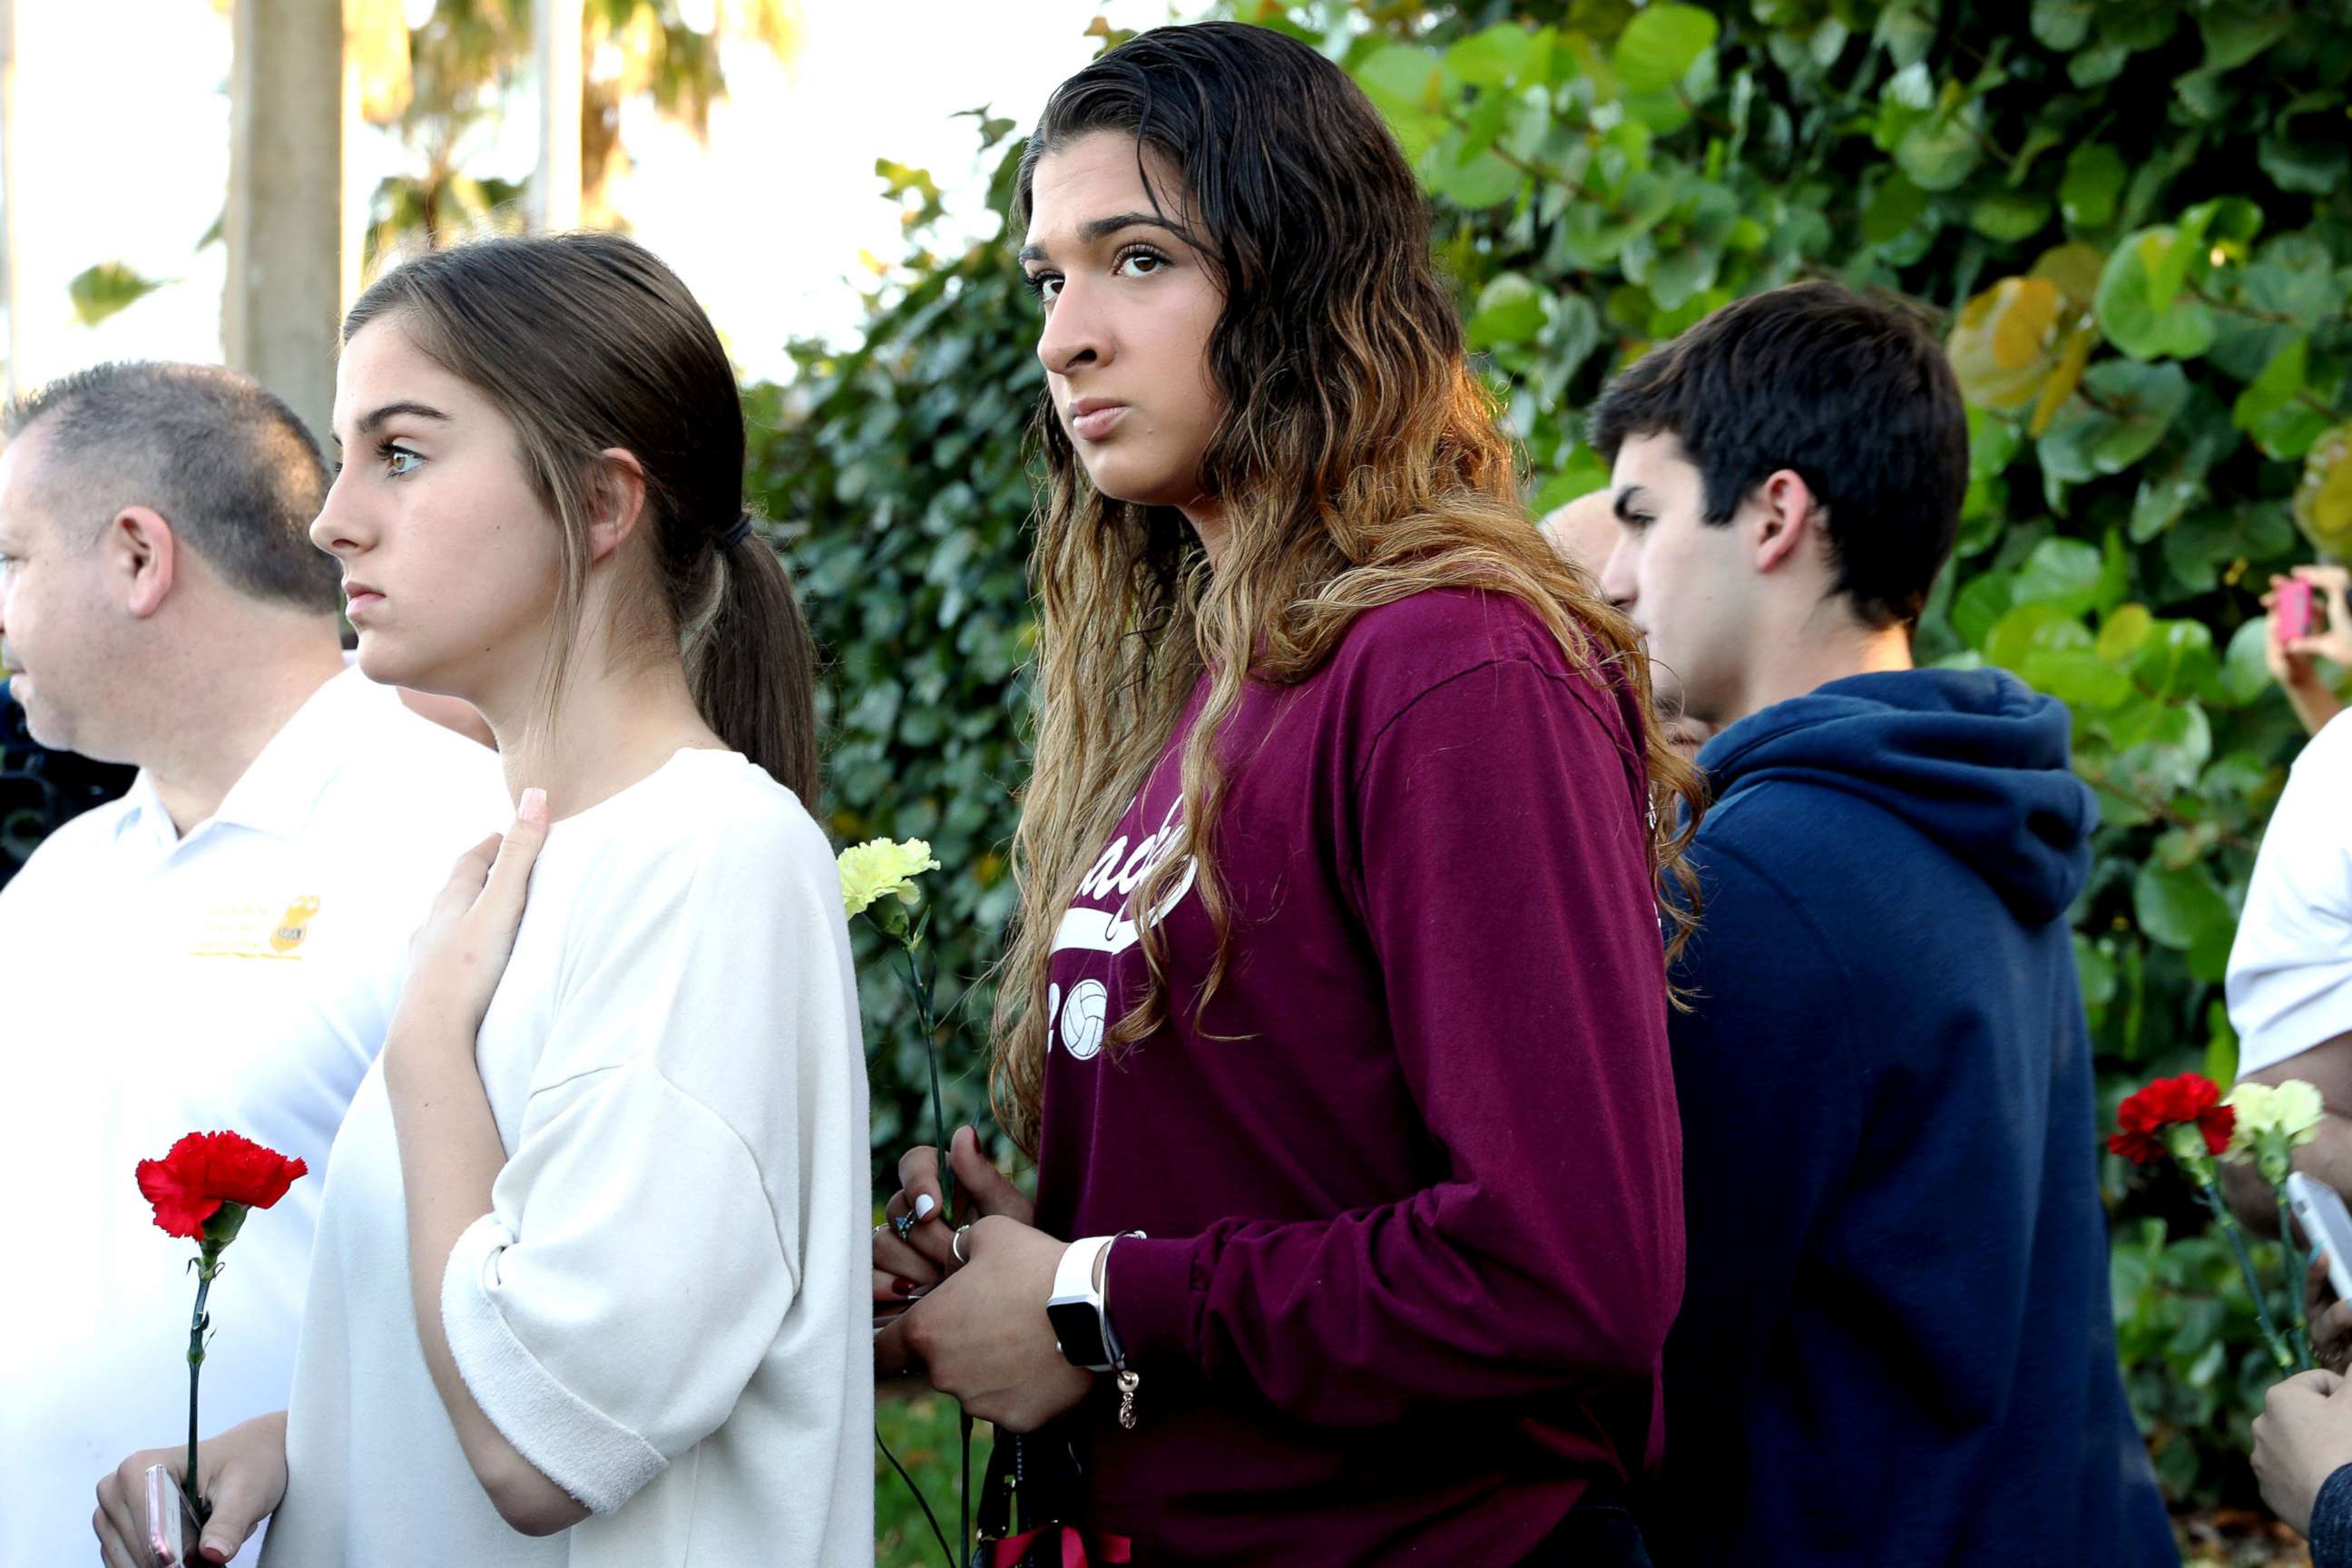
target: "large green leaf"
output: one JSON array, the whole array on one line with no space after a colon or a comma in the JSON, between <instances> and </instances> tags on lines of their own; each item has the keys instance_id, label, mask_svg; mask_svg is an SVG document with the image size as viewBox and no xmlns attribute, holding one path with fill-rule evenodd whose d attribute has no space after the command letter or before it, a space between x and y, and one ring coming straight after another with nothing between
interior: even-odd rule
<instances>
[{"instance_id":1,"label":"large green leaf","mask_svg":"<svg viewBox=\"0 0 2352 1568\"><path fill-rule=\"evenodd\" d=\"M2189 403L2191 388L2186 374L2177 363L2147 364L2110 360L2095 366L2084 376L2081 397L2058 417L2038 447L2046 474L2068 483L2127 470L2156 447L2173 421Z\"/></svg>"},{"instance_id":2,"label":"large green leaf","mask_svg":"<svg viewBox=\"0 0 2352 1568\"><path fill-rule=\"evenodd\" d=\"M2286 5L2277 5L2255 11L2223 5L2201 6L2197 20L2205 49L2205 69L2215 71L2227 71L2245 63L2285 37L2294 25Z\"/></svg>"},{"instance_id":3,"label":"large green leaf","mask_svg":"<svg viewBox=\"0 0 2352 1568\"><path fill-rule=\"evenodd\" d=\"M2141 867L2133 885L2134 910L2141 931L2160 945L2184 952L2221 936L2225 941L2235 921L2227 899L2208 871L2200 867L2175 869L2152 865Z\"/></svg>"},{"instance_id":4,"label":"large green leaf","mask_svg":"<svg viewBox=\"0 0 2352 1568\"><path fill-rule=\"evenodd\" d=\"M2307 386L2308 338L2299 335L2292 339L2238 397L2232 410L2233 424L2251 434L2269 457L2288 460L2301 458L2327 426L2328 417Z\"/></svg>"},{"instance_id":5,"label":"large green leaf","mask_svg":"<svg viewBox=\"0 0 2352 1568\"><path fill-rule=\"evenodd\" d=\"M1504 344L1524 343L1534 337L1545 321L1545 292L1521 273L1504 273L1490 281L1481 294L1468 327L1469 345L1475 351Z\"/></svg>"},{"instance_id":6,"label":"large green leaf","mask_svg":"<svg viewBox=\"0 0 2352 1568\"><path fill-rule=\"evenodd\" d=\"M1633 16L1619 37L1612 58L1622 89L1629 96L1666 93L1679 84L1702 55L1714 48L1721 28L1714 14L1698 6L1677 4L1662 4L1647 5Z\"/></svg>"},{"instance_id":7,"label":"large green leaf","mask_svg":"<svg viewBox=\"0 0 2352 1568\"><path fill-rule=\"evenodd\" d=\"M2129 236L2110 257L2100 281L2095 306L2100 325L2108 340L2137 360L2201 355L2215 339L2212 311L2200 300L2183 298L2172 268L2177 258L2176 230L2163 226ZM2159 289L2160 279L2175 278L2173 289Z\"/></svg>"},{"instance_id":8,"label":"large green leaf","mask_svg":"<svg viewBox=\"0 0 2352 1568\"><path fill-rule=\"evenodd\" d=\"M2046 47L2062 53L2078 48L2088 39L2095 10L2094 0L2032 0L2030 14L2032 33L2035 39Z\"/></svg>"},{"instance_id":9,"label":"large green leaf","mask_svg":"<svg viewBox=\"0 0 2352 1568\"><path fill-rule=\"evenodd\" d=\"M1971 103L1937 110L1906 131L1895 147L1896 162L1914 183L1929 193L1951 190L1965 183L1984 157L1979 106Z\"/></svg>"},{"instance_id":10,"label":"large green leaf","mask_svg":"<svg viewBox=\"0 0 2352 1568\"><path fill-rule=\"evenodd\" d=\"M2015 577L2011 592L2012 602L2019 605L2054 604L2070 615L2079 615L2093 607L2098 597L2103 567L2099 549L2085 542L2063 538L2046 540L2037 546Z\"/></svg>"},{"instance_id":11,"label":"large green leaf","mask_svg":"<svg viewBox=\"0 0 2352 1568\"><path fill-rule=\"evenodd\" d=\"M1538 36L1518 26L1504 22L1452 44L1444 53L1444 67L1465 84L1480 87L1497 87L1523 79L1531 79L1549 69L1549 35L1543 35L1542 53L1545 58L1538 61Z\"/></svg>"},{"instance_id":12,"label":"large green leaf","mask_svg":"<svg viewBox=\"0 0 2352 1568\"><path fill-rule=\"evenodd\" d=\"M2069 155L2058 196L2064 221L2074 228L2099 228L2113 221L2128 173L2122 157L2113 147L2099 143L2085 143Z\"/></svg>"},{"instance_id":13,"label":"large green leaf","mask_svg":"<svg viewBox=\"0 0 2352 1568\"><path fill-rule=\"evenodd\" d=\"M1444 126L1443 68L1437 57L1426 47L1398 44L1382 45L1353 68L1356 80L1374 104L1380 108L1412 154L1433 141Z\"/></svg>"},{"instance_id":14,"label":"large green leaf","mask_svg":"<svg viewBox=\"0 0 2352 1568\"><path fill-rule=\"evenodd\" d=\"M1879 182L1864 214L1862 230L1864 238L1874 244L1885 244L1904 235L1928 208L1929 195L1899 170L1888 170Z\"/></svg>"}]
</instances>

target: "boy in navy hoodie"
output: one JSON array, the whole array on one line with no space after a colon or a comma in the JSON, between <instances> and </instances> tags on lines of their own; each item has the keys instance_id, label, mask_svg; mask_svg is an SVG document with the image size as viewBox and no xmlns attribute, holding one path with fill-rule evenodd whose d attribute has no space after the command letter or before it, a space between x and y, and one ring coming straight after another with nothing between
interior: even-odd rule
<instances>
[{"instance_id":1,"label":"boy in navy hoodie","mask_svg":"<svg viewBox=\"0 0 2352 1568\"><path fill-rule=\"evenodd\" d=\"M2065 914L2088 876L2095 801L2070 770L2066 710L1998 669L1913 669L1908 635L1953 542L1969 467L1964 408L1941 346L1910 316L1830 283L1805 283L1729 305L1623 373L1592 412L1592 443L1611 462L1619 534L1601 584L1636 620L1690 715L1718 729L1699 759L1717 797L1694 846L1706 900L1703 928L1676 976L1694 1004L1670 1025L1684 1137L1689 1275L1666 1357L1668 1446L1662 1495L1645 1521L1660 1564L2174 1564L2179 1558L2115 1363L2089 1047Z\"/></svg>"}]
</instances>

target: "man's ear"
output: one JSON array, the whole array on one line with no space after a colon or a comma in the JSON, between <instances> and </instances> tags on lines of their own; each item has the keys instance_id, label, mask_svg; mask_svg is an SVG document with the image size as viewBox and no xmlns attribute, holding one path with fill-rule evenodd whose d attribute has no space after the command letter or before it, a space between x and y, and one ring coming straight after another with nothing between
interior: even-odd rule
<instances>
[{"instance_id":1,"label":"man's ear","mask_svg":"<svg viewBox=\"0 0 2352 1568\"><path fill-rule=\"evenodd\" d=\"M614 553L640 526L646 514L646 483L643 468L635 455L623 448L607 448L596 458L589 489L591 510L589 535L591 563L601 563Z\"/></svg>"},{"instance_id":2,"label":"man's ear","mask_svg":"<svg viewBox=\"0 0 2352 1568\"><path fill-rule=\"evenodd\" d=\"M1759 514L1755 533L1755 564L1759 573L1769 574L1798 557L1800 547L1811 540L1818 531L1819 515L1815 497L1801 475L1785 468L1773 471L1753 492L1752 503Z\"/></svg>"},{"instance_id":3,"label":"man's ear","mask_svg":"<svg viewBox=\"0 0 2352 1568\"><path fill-rule=\"evenodd\" d=\"M126 610L135 618L145 619L157 613L172 594L178 579L178 544L171 525L159 512L142 505L121 509L107 524L99 542L108 581Z\"/></svg>"}]
</instances>

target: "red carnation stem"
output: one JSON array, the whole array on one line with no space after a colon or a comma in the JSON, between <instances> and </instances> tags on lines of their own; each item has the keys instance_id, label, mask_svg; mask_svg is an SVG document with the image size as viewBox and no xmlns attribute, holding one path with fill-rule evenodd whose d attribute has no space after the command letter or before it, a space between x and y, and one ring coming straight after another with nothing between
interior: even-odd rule
<instances>
[{"instance_id":1,"label":"red carnation stem","mask_svg":"<svg viewBox=\"0 0 2352 1568\"><path fill-rule=\"evenodd\" d=\"M200 1525L207 1521L211 1510L202 1491L198 1475L197 1449L199 1427L198 1405L201 1368L205 1359L204 1334L208 1323L205 1309L209 1288L218 1271L220 1247L206 1241L197 1266L198 1284L191 1323L187 1358L190 1373L190 1397L186 1480L186 1496Z\"/></svg>"},{"instance_id":2,"label":"red carnation stem","mask_svg":"<svg viewBox=\"0 0 2352 1568\"><path fill-rule=\"evenodd\" d=\"M2267 1305L2265 1289L2236 1221L2214 1182L2199 1184L2200 1194L2231 1247L2253 1306L2260 1332L2272 1357L2283 1372L2293 1373L2300 1361L2274 1325ZM2290 1281L2290 1289L2300 1289L2300 1281Z\"/></svg>"}]
</instances>

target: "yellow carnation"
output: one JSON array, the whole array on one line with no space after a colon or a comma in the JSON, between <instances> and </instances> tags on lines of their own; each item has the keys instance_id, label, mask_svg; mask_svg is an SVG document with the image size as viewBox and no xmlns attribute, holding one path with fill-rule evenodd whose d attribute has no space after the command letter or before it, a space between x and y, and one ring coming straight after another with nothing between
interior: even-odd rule
<instances>
[{"instance_id":1,"label":"yellow carnation","mask_svg":"<svg viewBox=\"0 0 2352 1568\"><path fill-rule=\"evenodd\" d=\"M2307 1081L2296 1079L2274 1087L2256 1082L2244 1082L2235 1086L2224 1102L2236 1112L2233 1145L2242 1147L2257 1136L2275 1134L2286 1138L2294 1147L2312 1142L2325 1109L2318 1090Z\"/></svg>"},{"instance_id":2,"label":"yellow carnation","mask_svg":"<svg viewBox=\"0 0 2352 1568\"><path fill-rule=\"evenodd\" d=\"M2284 1181L2290 1167L2292 1150L2315 1141L2325 1107L2315 1088L2305 1080L2291 1080L2274 1087L2252 1081L2238 1084L2224 1101L2236 1112L2231 1139L2223 1157L2242 1160L2251 1156L2265 1180L2274 1184Z\"/></svg>"},{"instance_id":3,"label":"yellow carnation","mask_svg":"<svg viewBox=\"0 0 2352 1568\"><path fill-rule=\"evenodd\" d=\"M2277 1086L2271 1098L2270 1110L2273 1125L2296 1147L2315 1141L2325 1109L2320 1092L2308 1081L2293 1079Z\"/></svg>"},{"instance_id":4,"label":"yellow carnation","mask_svg":"<svg viewBox=\"0 0 2352 1568\"><path fill-rule=\"evenodd\" d=\"M2255 1133L2269 1130L2273 1090L2269 1085L2254 1081L2243 1081L2233 1086L2222 1102L2234 1111L2231 1141L2224 1154L2224 1158L2242 1158L2252 1150Z\"/></svg>"},{"instance_id":5,"label":"yellow carnation","mask_svg":"<svg viewBox=\"0 0 2352 1568\"><path fill-rule=\"evenodd\" d=\"M920 898L913 878L941 867L933 857L928 841L918 839L902 841L877 838L843 849L837 858L837 869L846 914L853 919L887 894L895 894L904 904L912 905Z\"/></svg>"}]
</instances>

